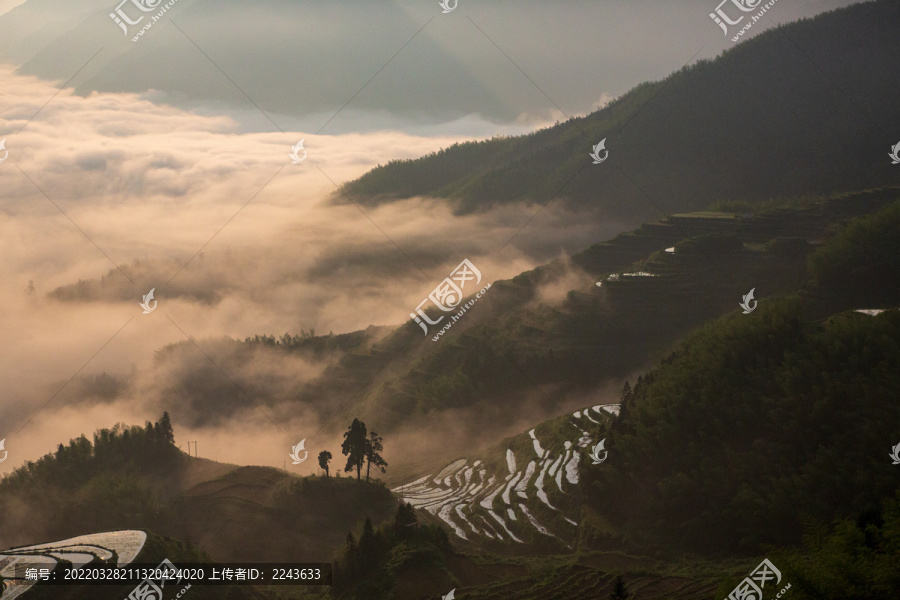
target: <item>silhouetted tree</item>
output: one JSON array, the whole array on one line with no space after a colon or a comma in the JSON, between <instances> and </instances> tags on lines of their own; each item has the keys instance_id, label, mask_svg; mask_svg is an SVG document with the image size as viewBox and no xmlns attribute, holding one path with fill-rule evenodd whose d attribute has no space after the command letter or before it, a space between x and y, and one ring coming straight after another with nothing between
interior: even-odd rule
<instances>
[{"instance_id":1,"label":"silhouetted tree","mask_svg":"<svg viewBox=\"0 0 900 600\"><path fill-rule=\"evenodd\" d=\"M417 524L417 518L414 510L411 504L400 504L394 520L393 528L395 537L400 540L412 539L414 532L414 528Z\"/></svg>"},{"instance_id":2,"label":"silhouetted tree","mask_svg":"<svg viewBox=\"0 0 900 600\"><path fill-rule=\"evenodd\" d=\"M352 572L356 570L358 555L358 546L352 532L348 533L344 549L344 557L348 572Z\"/></svg>"},{"instance_id":3,"label":"silhouetted tree","mask_svg":"<svg viewBox=\"0 0 900 600\"><path fill-rule=\"evenodd\" d=\"M342 444L342 453L348 457L347 463L344 469L345 472L351 472L356 468L357 478L359 481L361 477L361 468L366 458L366 453L368 441L367 436L367 432L365 424L357 419L354 419L347 432L344 433L344 441Z\"/></svg>"},{"instance_id":4,"label":"silhouetted tree","mask_svg":"<svg viewBox=\"0 0 900 600\"><path fill-rule=\"evenodd\" d=\"M632 389L629 382L627 380L624 385L620 400L624 404L631 400L632 396Z\"/></svg>"},{"instance_id":5,"label":"silhouetted tree","mask_svg":"<svg viewBox=\"0 0 900 600\"><path fill-rule=\"evenodd\" d=\"M162 439L171 444L174 444L175 439L173 430L168 412L164 411L162 417L158 423L159 434Z\"/></svg>"},{"instance_id":6,"label":"silhouetted tree","mask_svg":"<svg viewBox=\"0 0 900 600\"><path fill-rule=\"evenodd\" d=\"M621 575L617 575L614 580L613 585L613 589L609 597L612 600L626 600L630 595L626 590L623 579L622 579Z\"/></svg>"},{"instance_id":7,"label":"silhouetted tree","mask_svg":"<svg viewBox=\"0 0 900 600\"><path fill-rule=\"evenodd\" d=\"M359 541L359 567L361 572L364 573L372 569L379 559L374 537L374 529L371 520L367 517L364 523L363 531Z\"/></svg>"},{"instance_id":8,"label":"silhouetted tree","mask_svg":"<svg viewBox=\"0 0 900 600\"><path fill-rule=\"evenodd\" d=\"M373 463L382 473L386 472L385 468L387 465L386 461L382 458L379 452L383 451L382 437L373 431L369 433L369 437L366 441L365 452L365 456L367 463L367 482L369 479L370 469Z\"/></svg>"},{"instance_id":9,"label":"silhouetted tree","mask_svg":"<svg viewBox=\"0 0 900 600\"><path fill-rule=\"evenodd\" d=\"M326 472L326 477L329 477L329 462L332 458L332 454L326 450L324 450L318 454L318 463L320 467Z\"/></svg>"}]
</instances>

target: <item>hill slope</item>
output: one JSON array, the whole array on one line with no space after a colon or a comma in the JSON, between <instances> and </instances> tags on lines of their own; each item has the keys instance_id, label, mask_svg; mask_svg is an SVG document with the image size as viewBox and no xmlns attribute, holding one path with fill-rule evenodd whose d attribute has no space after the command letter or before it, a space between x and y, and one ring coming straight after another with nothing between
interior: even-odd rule
<instances>
[{"instance_id":1,"label":"hill slope","mask_svg":"<svg viewBox=\"0 0 900 600\"><path fill-rule=\"evenodd\" d=\"M731 315L689 336L625 397L620 418L614 422L608 437L609 459L602 469L588 472L591 503L602 516L637 542L710 552L759 552L763 544L799 544L805 520L826 524L837 518L856 517L894 495L899 486L888 455L900 423L900 406L895 393L900 383L900 311L891 310L874 317L856 313L840 314L822 323L803 323L798 302L770 301L750 315Z\"/></svg>"},{"instance_id":2,"label":"hill slope","mask_svg":"<svg viewBox=\"0 0 900 600\"><path fill-rule=\"evenodd\" d=\"M393 514L397 503L384 486L343 478L297 478L274 468L225 466L181 454L171 443L139 427L100 430L91 444L84 436L33 463L21 467L0 481L0 547L13 547L103 531L142 529L192 543L216 561L327 562L350 528L367 517L380 521Z\"/></svg>"},{"instance_id":3,"label":"hill slope","mask_svg":"<svg viewBox=\"0 0 900 600\"><path fill-rule=\"evenodd\" d=\"M885 135L888 124L900 121L900 80L894 75L900 54L894 35L900 24L900 5L890 0L879 0L852 6L766 32L711 60L694 64L660 82L643 84L602 110L526 136L460 144L413 161L390 161L342 187L358 203L373 205L420 195L444 198L461 214L515 201L546 202L558 195L580 209L595 212L598 222L612 218L634 224L666 214L700 209L712 202L725 199L765 200L769 198L832 193L900 182L900 172L891 169L886 154L896 140ZM601 167L592 165L587 153L603 138L610 157Z\"/></svg>"},{"instance_id":4,"label":"hill slope","mask_svg":"<svg viewBox=\"0 0 900 600\"><path fill-rule=\"evenodd\" d=\"M795 291L811 277L806 267L806 255L847 218L872 213L898 197L895 189L808 202L805 206L770 209L748 218L712 218L705 214L669 217L595 246L567 261L558 261L505 281L495 282L489 293L439 342L431 342L414 323L409 322L373 345L347 356L301 391L296 400L306 403L325 396L344 404L384 434L404 424L434 430L433 417L452 410L462 414L472 438L492 432L512 414L531 408L547 416L611 400L596 389L605 382L620 382L693 328L737 308L743 294L755 287L757 299ZM610 274L648 272L654 277L620 277L610 281ZM674 255L664 249L675 246ZM557 290L548 298L547 290Z\"/></svg>"}]
</instances>

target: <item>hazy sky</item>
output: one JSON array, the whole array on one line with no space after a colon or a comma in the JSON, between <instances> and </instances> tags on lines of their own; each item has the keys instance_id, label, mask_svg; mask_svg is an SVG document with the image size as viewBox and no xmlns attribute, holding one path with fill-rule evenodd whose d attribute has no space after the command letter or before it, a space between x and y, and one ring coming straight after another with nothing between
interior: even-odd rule
<instances>
[{"instance_id":1,"label":"hazy sky","mask_svg":"<svg viewBox=\"0 0 900 600\"><path fill-rule=\"evenodd\" d=\"M399 1L268 0L249 3L236 0L180 0L136 43L130 40L143 23L131 27L127 37L108 16L118 3L104 0L31 0L0 17L0 58L22 66L21 72L68 82L82 95L92 91L154 93L153 98L211 114L232 113L246 130L286 130L333 133L396 129L413 133L479 135L525 131L541 122L587 112L643 81L659 79L687 64L692 57L709 58L734 45L708 16L719 3L715 0L624 0L543 2L498 0L483 2L460 0L455 11L443 15L436 0ZM775 23L790 21L853 3L848 0L782 0L749 32L755 36ZM139 12L129 0L121 8L130 18L155 14ZM328 120L345 105L337 119Z\"/></svg>"},{"instance_id":2,"label":"hazy sky","mask_svg":"<svg viewBox=\"0 0 900 600\"><path fill-rule=\"evenodd\" d=\"M157 417L161 407L140 397L86 408L71 403L70 379L106 372L152 389L154 352L180 340L305 330L349 332L374 324L398 324L462 258L472 259L491 282L612 236L620 224L592 224L552 206L530 222L535 207L513 205L478 215L456 217L438 200L419 198L365 211L330 198L337 185L389 160L416 157L471 137L521 133L590 111L643 81L661 78L695 58L711 58L732 45L709 17L714 1L478 2L462 0L452 13L442 15L437 0L402 2L181 0L136 43L108 17L118 3L104 0L0 0L0 85L0 137L10 155L0 166L0 235L4 242L0 291L0 380L0 436L10 454L0 475L75 436L120 421L138 422ZM300 440L262 435L266 423L183 434L223 460L280 465L284 448ZM774 22L789 21L852 2L781 0L770 13ZM261 361L260 367L308 378L317 371L305 365ZM154 287L160 310L143 316L137 302ZM308 158L292 165L287 152L303 138ZM529 224L502 256L495 254L497 242ZM122 8L135 19L140 13L129 0Z\"/></svg>"}]
</instances>

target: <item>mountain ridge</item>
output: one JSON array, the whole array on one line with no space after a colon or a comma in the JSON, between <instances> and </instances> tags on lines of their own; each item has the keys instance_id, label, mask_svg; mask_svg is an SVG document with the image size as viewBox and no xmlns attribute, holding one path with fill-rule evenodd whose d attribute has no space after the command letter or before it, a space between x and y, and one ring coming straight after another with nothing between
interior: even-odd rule
<instances>
[{"instance_id":1,"label":"mountain ridge","mask_svg":"<svg viewBox=\"0 0 900 600\"><path fill-rule=\"evenodd\" d=\"M447 200L457 214L468 214L511 202L544 203L560 196L573 208L602 219L628 219L631 224L665 214L698 210L715 201L734 199L755 201L806 194L831 194L900 183L897 173L883 167L884 150L895 142L880 134L884 124L900 120L900 110L891 99L900 96L900 84L891 74L900 57L892 34L900 23L900 7L887 0L877 0L840 9L765 32L711 59L686 67L659 82L641 84L601 110L525 136L459 144L415 160L391 161L344 185L335 202L345 193L362 205L373 206L413 196L430 196ZM590 146L605 138L610 155L602 167L588 166ZM825 116L835 125L826 132L818 126ZM790 177L781 166L791 163Z\"/></svg>"}]
</instances>

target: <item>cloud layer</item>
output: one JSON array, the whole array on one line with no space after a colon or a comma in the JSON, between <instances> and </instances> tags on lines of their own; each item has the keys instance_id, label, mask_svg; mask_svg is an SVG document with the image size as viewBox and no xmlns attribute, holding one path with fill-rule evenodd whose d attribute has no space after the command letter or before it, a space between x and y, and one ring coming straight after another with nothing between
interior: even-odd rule
<instances>
[{"instance_id":1,"label":"cloud layer","mask_svg":"<svg viewBox=\"0 0 900 600\"><path fill-rule=\"evenodd\" d=\"M456 217L442 202L421 197L365 211L335 191L336 186L391 158L416 157L459 141L460 137L422 137L391 131L333 136L304 133L246 133L229 117L198 115L133 94L94 94L85 97L2 66L0 127L10 155L0 166L0 234L6 242L0 321L5 340L0 368L7 385L0 409L0 434L16 457L0 470L53 449L58 442L118 421L154 419L172 371L153 371L153 356L162 346L194 338L211 353L209 340L311 330L340 333L406 321L410 312L465 257L475 262L488 281L511 277L567 250L577 250L610 235L616 226L598 227L551 206L529 222L538 206L512 206L476 216ZM278 382L265 366L291 371L291 386L322 367L270 359L239 367ZM289 150L302 137L309 154L303 164L291 165ZM153 287L158 309L145 316L137 303ZM127 381L128 403L103 400L121 394ZM90 411L66 408L88 397ZM528 222L527 226L501 254L498 249Z\"/></svg>"}]
</instances>

